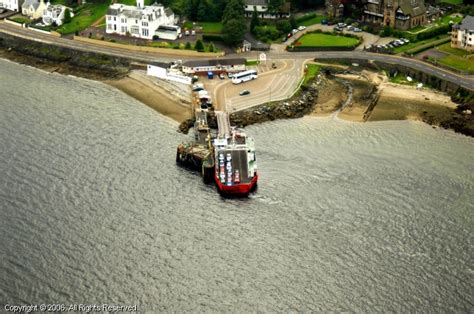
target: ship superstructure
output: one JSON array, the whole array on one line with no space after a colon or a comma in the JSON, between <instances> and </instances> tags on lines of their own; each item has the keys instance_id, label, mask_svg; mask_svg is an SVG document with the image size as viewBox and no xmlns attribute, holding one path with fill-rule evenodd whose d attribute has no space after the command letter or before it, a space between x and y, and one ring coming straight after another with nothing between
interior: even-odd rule
<instances>
[{"instance_id":1,"label":"ship superstructure","mask_svg":"<svg viewBox=\"0 0 474 314\"><path fill-rule=\"evenodd\" d=\"M221 192L231 194L247 194L256 187L258 178L255 145L254 140L241 130L230 127L229 116L227 112L216 112L216 116L218 125L218 132L217 136L213 141L215 165L215 180L218 187Z\"/></svg>"},{"instance_id":2,"label":"ship superstructure","mask_svg":"<svg viewBox=\"0 0 474 314\"><path fill-rule=\"evenodd\" d=\"M223 194L241 196L247 195L256 188L258 178L255 148L255 144L253 138L249 137L243 131L230 126L229 117L228 113L216 111L216 115L218 127L218 131L217 135L213 135L207 123L207 110L202 110L196 109L196 122L194 127L195 135L195 139L191 143L181 144L178 146L176 159L178 163L185 164L202 170L202 175L206 182L214 180L219 191Z\"/></svg>"}]
</instances>

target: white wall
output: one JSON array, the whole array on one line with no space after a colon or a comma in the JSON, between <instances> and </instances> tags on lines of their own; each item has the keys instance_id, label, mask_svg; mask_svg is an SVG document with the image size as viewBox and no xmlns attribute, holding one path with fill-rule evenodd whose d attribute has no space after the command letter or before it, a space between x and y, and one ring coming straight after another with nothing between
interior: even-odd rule
<instances>
[{"instance_id":1,"label":"white wall","mask_svg":"<svg viewBox=\"0 0 474 314\"><path fill-rule=\"evenodd\" d=\"M158 77L158 78L172 81L184 84L186 84L190 85L191 83L191 78L186 76L177 74L175 73L171 73L165 68L160 67L151 65L147 65L147 75L152 76Z\"/></svg>"}]
</instances>

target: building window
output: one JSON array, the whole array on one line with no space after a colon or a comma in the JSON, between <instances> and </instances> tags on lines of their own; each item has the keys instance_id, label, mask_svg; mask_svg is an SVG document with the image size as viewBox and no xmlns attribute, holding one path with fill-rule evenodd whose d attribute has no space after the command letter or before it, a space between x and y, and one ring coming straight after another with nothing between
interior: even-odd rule
<instances>
[{"instance_id":1,"label":"building window","mask_svg":"<svg viewBox=\"0 0 474 314\"><path fill-rule=\"evenodd\" d=\"M109 20L111 20L111 16L107 16L107 20L111 21Z\"/></svg>"},{"instance_id":2,"label":"building window","mask_svg":"<svg viewBox=\"0 0 474 314\"><path fill-rule=\"evenodd\" d=\"M147 27L148 27L148 22L143 21L142 24L142 26Z\"/></svg>"},{"instance_id":3,"label":"building window","mask_svg":"<svg viewBox=\"0 0 474 314\"><path fill-rule=\"evenodd\" d=\"M149 33L148 29L142 29L142 36L146 37L150 34Z\"/></svg>"},{"instance_id":4,"label":"building window","mask_svg":"<svg viewBox=\"0 0 474 314\"><path fill-rule=\"evenodd\" d=\"M126 26L122 26L121 28L121 32L124 33L128 32L127 31L127 27Z\"/></svg>"},{"instance_id":5,"label":"building window","mask_svg":"<svg viewBox=\"0 0 474 314\"><path fill-rule=\"evenodd\" d=\"M125 23L128 21L124 18L122 18L121 21L121 23Z\"/></svg>"},{"instance_id":6,"label":"building window","mask_svg":"<svg viewBox=\"0 0 474 314\"><path fill-rule=\"evenodd\" d=\"M114 26L114 31L118 30L117 29L117 27L114 23L113 28Z\"/></svg>"},{"instance_id":7,"label":"building window","mask_svg":"<svg viewBox=\"0 0 474 314\"><path fill-rule=\"evenodd\" d=\"M111 30L112 29L112 25L110 24L108 24L107 27L108 30Z\"/></svg>"},{"instance_id":8,"label":"building window","mask_svg":"<svg viewBox=\"0 0 474 314\"><path fill-rule=\"evenodd\" d=\"M114 21L116 21L116 17L114 15Z\"/></svg>"}]
</instances>

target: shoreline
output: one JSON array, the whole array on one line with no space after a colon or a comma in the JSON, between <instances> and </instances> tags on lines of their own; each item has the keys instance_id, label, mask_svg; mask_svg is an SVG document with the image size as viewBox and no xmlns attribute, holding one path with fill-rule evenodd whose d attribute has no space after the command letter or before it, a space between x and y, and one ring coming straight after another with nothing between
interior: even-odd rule
<instances>
[{"instance_id":1,"label":"shoreline","mask_svg":"<svg viewBox=\"0 0 474 314\"><path fill-rule=\"evenodd\" d=\"M460 106L451 101L450 97L444 93L428 89L416 90L409 86L382 81L376 82L373 77L366 80L378 89L379 97L374 107L366 118L367 94L360 86L354 88L354 100L337 115L340 119L352 122L363 122L393 120L402 120L421 121L430 125L450 129L468 136L474 137L474 120L472 115L463 114L467 108L473 111L474 105ZM93 69L76 66L63 62L52 61L19 53L2 48L0 52L0 58L34 67L51 73L55 72L65 75L72 75L105 83L123 92L147 106L181 124L179 130L183 132L187 129L186 125L190 126L193 118L190 102L173 97L170 91L153 82L151 78L136 77L132 70L121 68L114 71L103 69ZM243 126L278 119L298 118L305 115L321 117L329 116L339 109L346 93L346 88L337 88L333 81L327 84L316 85L316 100L309 110L307 104L294 110L287 107L289 102L299 101L299 95L290 100L278 102L282 105L263 104L230 116L238 114L234 120L236 124ZM363 70L356 85L360 83L363 76L370 72ZM357 79L344 77L345 80L357 81ZM410 95L408 104L405 96ZM296 94L305 94L303 90Z\"/></svg>"}]
</instances>

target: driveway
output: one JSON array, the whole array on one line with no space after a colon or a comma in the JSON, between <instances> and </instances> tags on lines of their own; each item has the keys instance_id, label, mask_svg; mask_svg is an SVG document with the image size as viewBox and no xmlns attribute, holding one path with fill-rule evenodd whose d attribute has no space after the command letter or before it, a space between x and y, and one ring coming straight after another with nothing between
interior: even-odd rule
<instances>
[{"instance_id":1,"label":"driveway","mask_svg":"<svg viewBox=\"0 0 474 314\"><path fill-rule=\"evenodd\" d=\"M293 94L302 78L304 60L300 59L280 60L275 61L276 69L271 68L272 61L271 60L256 67L259 74L257 79L239 84L233 84L230 79L220 80L207 80L204 82L205 88L212 93L214 101L217 105L217 110L234 111L240 111L264 103L283 99L287 98ZM243 90L249 90L251 95L240 96L239 93Z\"/></svg>"}]
</instances>

